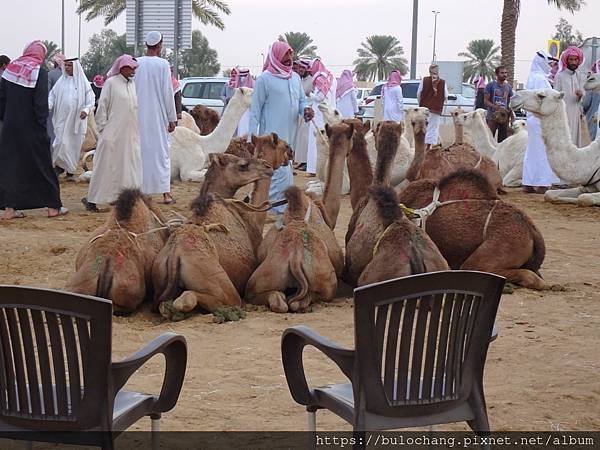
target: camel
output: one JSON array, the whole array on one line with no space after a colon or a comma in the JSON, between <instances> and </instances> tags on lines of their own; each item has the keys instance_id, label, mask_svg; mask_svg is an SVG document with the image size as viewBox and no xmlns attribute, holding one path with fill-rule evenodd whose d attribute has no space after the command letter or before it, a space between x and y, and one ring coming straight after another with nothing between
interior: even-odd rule
<instances>
[{"instance_id":1,"label":"camel","mask_svg":"<svg viewBox=\"0 0 600 450\"><path fill-rule=\"evenodd\" d=\"M143 302L151 286L152 266L157 255L167 240L168 233L165 229L165 221L160 211L152 203L150 198L145 196L139 190L127 189L121 192L106 222L92 233L92 237L78 252L75 263L76 271L67 283L66 290L75 293L96 296L112 300L114 311L118 313L130 312L136 309L139 304Z\"/></svg>"},{"instance_id":2,"label":"camel","mask_svg":"<svg viewBox=\"0 0 600 450\"><path fill-rule=\"evenodd\" d=\"M500 143L496 143L485 120L486 109L477 109L477 110L459 115L457 119L460 124L464 126L473 139L476 148L481 154L490 158L496 163L503 181L503 185L509 187L517 187L521 185L523 166L523 160L528 138L528 134L526 128L526 122L522 120L517 120L513 125L514 134Z\"/></svg>"},{"instance_id":3,"label":"camel","mask_svg":"<svg viewBox=\"0 0 600 450\"><path fill-rule=\"evenodd\" d=\"M404 276L431 271L448 270L448 265L445 260L427 234L407 219L398 205L397 195L389 185L391 169L403 130L403 124L390 121L378 122L375 132L378 152L373 184L353 211L346 236L346 261L343 278L350 285L359 286ZM357 164L350 164L351 171L350 176L351 180L363 178L370 166L361 167ZM361 185L353 182L353 186Z\"/></svg>"},{"instance_id":4,"label":"camel","mask_svg":"<svg viewBox=\"0 0 600 450\"><path fill-rule=\"evenodd\" d=\"M597 139L586 147L578 148L572 143L566 115L566 108L563 100L564 94L551 89L519 91L511 101L511 107L516 108L522 108L532 113L541 120L542 136L544 141L549 164L556 175L565 182L580 187L560 190L548 190L545 194L545 200L551 202L576 204L580 206L589 206L600 205L600 140ZM589 90L593 84L600 85L599 78L595 76L585 84Z\"/></svg>"},{"instance_id":5,"label":"camel","mask_svg":"<svg viewBox=\"0 0 600 450\"><path fill-rule=\"evenodd\" d=\"M200 182L204 179L209 153L225 153L236 130L240 119L249 107L251 102L252 89L243 87L237 89L224 112L221 120L212 133L206 136L201 136L185 127L179 125L171 135L171 180L192 181Z\"/></svg>"},{"instance_id":6,"label":"camel","mask_svg":"<svg viewBox=\"0 0 600 450\"><path fill-rule=\"evenodd\" d=\"M190 312L198 306L205 311L212 312L224 306L238 307L242 305L241 297L247 282L257 265L256 252L262 239L264 215L253 217L266 209L258 207L268 199L269 183L274 170L263 160L239 158L228 154L210 154L210 164L200 193L191 205L192 214L188 221L172 233L154 263L152 277L155 289L154 305L165 318L173 319ZM232 198L238 188L254 182L253 205Z\"/></svg>"},{"instance_id":7,"label":"camel","mask_svg":"<svg viewBox=\"0 0 600 450\"><path fill-rule=\"evenodd\" d=\"M255 149L254 150L254 145L252 142L248 142L246 136L233 138L230 142L225 154L231 154L243 158L253 158Z\"/></svg>"},{"instance_id":8,"label":"camel","mask_svg":"<svg viewBox=\"0 0 600 450\"><path fill-rule=\"evenodd\" d=\"M453 269L486 271L506 277L509 281L531 289L543 289L547 287L538 272L545 256L545 244L541 233L526 213L514 206L501 201L487 179L477 170L460 170L451 173L440 180L425 179L413 182L400 193L399 200L403 205L420 210L422 226Z\"/></svg>"},{"instance_id":9,"label":"camel","mask_svg":"<svg viewBox=\"0 0 600 450\"><path fill-rule=\"evenodd\" d=\"M195 133L200 135L201 131L196 122L191 114L185 111L182 111L181 115L182 115L181 119L179 119L177 125L180 126L187 128Z\"/></svg>"},{"instance_id":10,"label":"camel","mask_svg":"<svg viewBox=\"0 0 600 450\"><path fill-rule=\"evenodd\" d=\"M326 132L330 142L327 182L322 202L316 201L314 197L306 194L294 186L287 189L285 193L288 205L281 222L272 227L267 234L258 252L260 265L247 283L245 300L253 304L269 306L273 312L305 312L315 299L332 300L337 290L337 279L342 273L344 261L342 252L333 233L339 212L345 159L351 147L351 141L354 129L354 124L339 124L331 127L326 124Z\"/></svg>"},{"instance_id":11,"label":"camel","mask_svg":"<svg viewBox=\"0 0 600 450\"><path fill-rule=\"evenodd\" d=\"M190 110L189 114L191 115L200 131L201 136L208 135L214 131L218 125L220 120L219 115L216 111L210 108L203 105L197 105Z\"/></svg>"},{"instance_id":12,"label":"camel","mask_svg":"<svg viewBox=\"0 0 600 450\"><path fill-rule=\"evenodd\" d=\"M455 120L456 143L448 147L435 146L426 151L424 142L427 124L428 109L420 107L407 111L413 129L415 145L415 156L407 173L406 180L413 181L420 179L431 179L438 180L456 170L473 168L479 170L484 174L499 193L504 193L501 177L495 163L491 159L480 154L471 145L462 143L463 131L462 126Z\"/></svg>"},{"instance_id":13,"label":"camel","mask_svg":"<svg viewBox=\"0 0 600 450\"><path fill-rule=\"evenodd\" d=\"M399 147L394 160L391 173L390 183L394 186L399 185L404 179L414 157L415 149L411 147L407 139L402 135L400 141ZM323 115L325 122L332 125L342 122L342 117L338 111L323 103L318 106ZM377 159L377 152L375 142L375 137L372 131L365 134L369 158L373 167Z\"/></svg>"}]
</instances>

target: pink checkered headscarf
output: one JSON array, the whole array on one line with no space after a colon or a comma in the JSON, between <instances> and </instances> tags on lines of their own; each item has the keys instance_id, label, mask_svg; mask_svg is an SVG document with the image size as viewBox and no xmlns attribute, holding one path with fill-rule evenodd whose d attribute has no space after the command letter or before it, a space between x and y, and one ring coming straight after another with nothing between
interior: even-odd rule
<instances>
[{"instance_id":1,"label":"pink checkered headscarf","mask_svg":"<svg viewBox=\"0 0 600 450\"><path fill-rule=\"evenodd\" d=\"M313 77L313 86L320 92L326 95L329 91L333 82L333 75L329 71L324 65L321 60L317 58L312 61L310 67L308 71Z\"/></svg>"},{"instance_id":2,"label":"pink checkered headscarf","mask_svg":"<svg viewBox=\"0 0 600 450\"><path fill-rule=\"evenodd\" d=\"M385 91L390 88L401 85L402 78L401 73L399 70L392 70L389 75L387 83L383 87L381 92L381 96L383 100L385 95Z\"/></svg>"},{"instance_id":3,"label":"pink checkered headscarf","mask_svg":"<svg viewBox=\"0 0 600 450\"><path fill-rule=\"evenodd\" d=\"M579 65L582 65L584 62L584 55L582 50L575 46L570 46L564 51L562 53L560 57L560 71L567 69L567 61L570 56L577 56L579 59Z\"/></svg>"},{"instance_id":4,"label":"pink checkered headscarf","mask_svg":"<svg viewBox=\"0 0 600 450\"><path fill-rule=\"evenodd\" d=\"M292 76L292 66L287 66L281 63L283 58L288 52L293 50L287 42L277 41L272 44L264 64L263 71L267 71L276 77L286 79L290 79Z\"/></svg>"},{"instance_id":5,"label":"pink checkered headscarf","mask_svg":"<svg viewBox=\"0 0 600 450\"><path fill-rule=\"evenodd\" d=\"M340 77L337 81L336 98L340 98L356 87L356 85L353 80L353 75L351 70L346 69L342 73Z\"/></svg>"},{"instance_id":6,"label":"pink checkered headscarf","mask_svg":"<svg viewBox=\"0 0 600 450\"><path fill-rule=\"evenodd\" d=\"M254 84L254 81L251 74L249 69L247 68L240 68L238 72L237 83L237 87L242 87L253 88Z\"/></svg>"},{"instance_id":7,"label":"pink checkered headscarf","mask_svg":"<svg viewBox=\"0 0 600 450\"><path fill-rule=\"evenodd\" d=\"M36 40L26 46L22 56L10 62L6 68L2 76L6 80L27 88L34 88L37 82L40 68L44 61L47 51L46 47L40 40Z\"/></svg>"},{"instance_id":8,"label":"pink checkered headscarf","mask_svg":"<svg viewBox=\"0 0 600 450\"><path fill-rule=\"evenodd\" d=\"M136 60L131 55L125 54L115 60L110 70L107 74L107 78L109 78L118 75L120 72L121 68L126 67L137 68L138 64Z\"/></svg>"}]
</instances>

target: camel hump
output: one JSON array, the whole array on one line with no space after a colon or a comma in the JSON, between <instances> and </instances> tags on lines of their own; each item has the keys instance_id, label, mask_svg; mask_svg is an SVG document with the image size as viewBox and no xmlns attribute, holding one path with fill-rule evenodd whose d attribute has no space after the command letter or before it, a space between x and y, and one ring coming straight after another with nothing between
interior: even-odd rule
<instances>
[{"instance_id":1,"label":"camel hump","mask_svg":"<svg viewBox=\"0 0 600 450\"><path fill-rule=\"evenodd\" d=\"M491 184L486 176L479 171L474 169L460 169L447 175L440 180L438 184L440 191L444 192L444 190L455 188L459 188L469 194L467 198L474 198L479 197L487 199L496 199L498 198L496 190Z\"/></svg>"},{"instance_id":2,"label":"camel hump","mask_svg":"<svg viewBox=\"0 0 600 450\"><path fill-rule=\"evenodd\" d=\"M135 205L138 200L141 200L145 202L146 196L138 189L123 189L117 199L115 206L115 211L116 217L118 221L125 221L131 218Z\"/></svg>"},{"instance_id":3,"label":"camel hump","mask_svg":"<svg viewBox=\"0 0 600 450\"><path fill-rule=\"evenodd\" d=\"M372 198L374 199L378 213L383 223L386 227L401 217L403 213L398 203L398 199L395 190L388 186L375 185L370 188L369 192Z\"/></svg>"}]
</instances>

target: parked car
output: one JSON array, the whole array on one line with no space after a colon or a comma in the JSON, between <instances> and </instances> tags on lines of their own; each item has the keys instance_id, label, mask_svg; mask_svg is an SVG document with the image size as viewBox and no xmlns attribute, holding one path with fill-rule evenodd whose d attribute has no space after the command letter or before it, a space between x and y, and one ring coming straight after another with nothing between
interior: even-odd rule
<instances>
[{"instance_id":1,"label":"parked car","mask_svg":"<svg viewBox=\"0 0 600 450\"><path fill-rule=\"evenodd\" d=\"M181 80L182 96L182 104L185 108L190 109L199 104L203 105L217 111L220 116L223 112L224 104L221 98L221 92L223 87L229 80L229 78L215 77L190 77Z\"/></svg>"},{"instance_id":2,"label":"parked car","mask_svg":"<svg viewBox=\"0 0 600 450\"><path fill-rule=\"evenodd\" d=\"M371 89L372 88L357 88L357 99L359 107L363 105L365 99L369 96Z\"/></svg>"},{"instance_id":3,"label":"parked car","mask_svg":"<svg viewBox=\"0 0 600 450\"><path fill-rule=\"evenodd\" d=\"M443 116L449 116L452 109L458 106L462 107L465 112L473 111L476 94L475 88L467 83L462 83L462 94L454 94L450 93L444 107ZM381 97L381 90L386 81L377 84L371 91L368 97L364 100L364 104L360 108L362 119L372 119L374 115L374 103L376 99ZM417 91L421 80L406 80L401 83L402 92L404 99L404 106L418 106Z\"/></svg>"}]
</instances>

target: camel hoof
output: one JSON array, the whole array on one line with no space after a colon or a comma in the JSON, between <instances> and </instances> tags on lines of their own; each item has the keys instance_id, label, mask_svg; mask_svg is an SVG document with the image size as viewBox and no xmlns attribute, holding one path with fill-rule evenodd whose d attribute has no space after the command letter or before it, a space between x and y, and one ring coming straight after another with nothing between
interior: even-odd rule
<instances>
[{"instance_id":1,"label":"camel hoof","mask_svg":"<svg viewBox=\"0 0 600 450\"><path fill-rule=\"evenodd\" d=\"M161 315L166 319L174 322L181 321L185 319L191 315L191 314L181 311L177 310L175 306L173 301L165 301L160 304L158 309Z\"/></svg>"},{"instance_id":2,"label":"camel hoof","mask_svg":"<svg viewBox=\"0 0 600 450\"><path fill-rule=\"evenodd\" d=\"M268 294L267 300L269 305L269 307L272 312L283 313L287 313L289 309L285 296L283 292L278 291L272 292Z\"/></svg>"},{"instance_id":3,"label":"camel hoof","mask_svg":"<svg viewBox=\"0 0 600 450\"><path fill-rule=\"evenodd\" d=\"M307 295L302 299L289 303L289 307L290 311L295 312L306 312L309 307L311 304L311 294L307 292Z\"/></svg>"},{"instance_id":4,"label":"camel hoof","mask_svg":"<svg viewBox=\"0 0 600 450\"><path fill-rule=\"evenodd\" d=\"M577 205L583 207L588 207L593 206L595 205L594 200L594 196L590 194L581 194L577 199Z\"/></svg>"},{"instance_id":5,"label":"camel hoof","mask_svg":"<svg viewBox=\"0 0 600 450\"><path fill-rule=\"evenodd\" d=\"M246 312L242 308L236 307L222 307L216 309L213 313L213 322L218 323L233 322L238 321L246 317Z\"/></svg>"},{"instance_id":6,"label":"camel hoof","mask_svg":"<svg viewBox=\"0 0 600 450\"><path fill-rule=\"evenodd\" d=\"M558 284L553 284L551 285L546 285L544 289L556 292L564 292L568 291L568 288L562 285Z\"/></svg>"}]
</instances>

